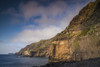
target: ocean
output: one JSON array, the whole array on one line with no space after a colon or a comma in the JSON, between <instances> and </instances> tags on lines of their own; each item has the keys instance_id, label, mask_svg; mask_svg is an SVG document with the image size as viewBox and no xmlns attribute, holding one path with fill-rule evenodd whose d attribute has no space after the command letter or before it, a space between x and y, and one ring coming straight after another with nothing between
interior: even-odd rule
<instances>
[{"instance_id":1,"label":"ocean","mask_svg":"<svg viewBox=\"0 0 100 67\"><path fill-rule=\"evenodd\" d=\"M48 59L43 57L31 57L33 58L27 57L23 57L15 55L0 55L0 67L28 67L37 66L46 65L44 64L48 63Z\"/></svg>"}]
</instances>

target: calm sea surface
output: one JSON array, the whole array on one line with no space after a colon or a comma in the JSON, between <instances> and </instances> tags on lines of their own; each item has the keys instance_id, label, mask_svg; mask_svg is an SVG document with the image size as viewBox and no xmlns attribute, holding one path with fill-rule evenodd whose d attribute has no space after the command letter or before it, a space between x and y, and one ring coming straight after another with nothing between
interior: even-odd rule
<instances>
[{"instance_id":1,"label":"calm sea surface","mask_svg":"<svg viewBox=\"0 0 100 67\"><path fill-rule=\"evenodd\" d=\"M40 57L42 58L37 57L31 58L27 57L23 57L14 55L0 55L0 67L30 67L35 66L46 65L44 64L48 63L48 59L46 58Z\"/></svg>"}]
</instances>

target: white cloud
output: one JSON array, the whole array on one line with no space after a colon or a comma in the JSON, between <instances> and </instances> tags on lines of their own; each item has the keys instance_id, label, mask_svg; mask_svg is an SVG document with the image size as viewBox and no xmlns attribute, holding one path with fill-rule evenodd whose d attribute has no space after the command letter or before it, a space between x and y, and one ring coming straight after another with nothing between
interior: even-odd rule
<instances>
[{"instance_id":1,"label":"white cloud","mask_svg":"<svg viewBox=\"0 0 100 67\"><path fill-rule=\"evenodd\" d=\"M51 26L47 25L47 27L45 24L45 27L41 27L41 26L36 28L35 26L36 29L34 29L34 25L30 25L24 26L24 30L15 36L12 40L12 42L16 42L14 43L19 42L21 42L27 44L39 41L42 39L48 39L54 36L58 33L59 33L65 29L65 28L68 24L69 21L70 23L71 18L72 20L73 15L70 15L66 17L60 21L59 22L58 26L54 25L49 25ZM39 21L43 22L41 23L49 21L50 23L50 20L48 19L42 18L44 19L40 18L42 19L36 21L41 22ZM56 23L56 21L53 22Z\"/></svg>"},{"instance_id":2,"label":"white cloud","mask_svg":"<svg viewBox=\"0 0 100 67\"><path fill-rule=\"evenodd\" d=\"M22 12L25 19L27 20L33 16L37 16L39 14L40 8L38 7L38 3L33 1L29 1L27 4L23 3L20 4L19 8L21 12Z\"/></svg>"},{"instance_id":3,"label":"white cloud","mask_svg":"<svg viewBox=\"0 0 100 67\"><path fill-rule=\"evenodd\" d=\"M61 31L62 29L58 27L52 26L50 26L50 27L42 29L38 29L34 30L30 29L32 30L28 29L26 29L21 32L15 37L12 39L12 42L18 42L29 43L27 44L38 41L42 39L47 39L52 37L56 35L56 33L62 32Z\"/></svg>"}]
</instances>

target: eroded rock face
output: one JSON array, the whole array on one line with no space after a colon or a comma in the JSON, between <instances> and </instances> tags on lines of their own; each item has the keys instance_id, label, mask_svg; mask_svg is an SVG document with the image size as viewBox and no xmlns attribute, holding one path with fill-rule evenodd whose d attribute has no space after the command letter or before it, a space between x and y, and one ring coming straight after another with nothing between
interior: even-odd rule
<instances>
[{"instance_id":1,"label":"eroded rock face","mask_svg":"<svg viewBox=\"0 0 100 67\"><path fill-rule=\"evenodd\" d=\"M86 7L84 7L76 17L74 17L70 24L64 31L60 33L56 36L54 38L53 45L50 46L49 50L50 54L49 52L50 56L49 54L50 57L48 57L52 60L51 61L57 60L55 61L78 61L87 59L91 58L95 58L100 57L100 1L98 0L97 0L94 2L89 3Z\"/></svg>"},{"instance_id":2,"label":"eroded rock face","mask_svg":"<svg viewBox=\"0 0 100 67\"><path fill-rule=\"evenodd\" d=\"M68 45L65 44L68 44L68 41L66 40L63 41L55 41L53 42L54 44L50 46L49 52L51 52L50 57L51 55L52 61L53 59L56 60L60 60L58 61L62 60L66 60L70 58L70 56L71 52L69 48L68 49ZM69 52L70 51L70 54Z\"/></svg>"}]
</instances>

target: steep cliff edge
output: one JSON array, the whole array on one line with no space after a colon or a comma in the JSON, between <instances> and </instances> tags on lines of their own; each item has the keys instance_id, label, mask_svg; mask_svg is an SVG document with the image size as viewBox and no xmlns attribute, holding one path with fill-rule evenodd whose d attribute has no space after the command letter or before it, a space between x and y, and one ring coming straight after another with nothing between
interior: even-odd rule
<instances>
[{"instance_id":1,"label":"steep cliff edge","mask_svg":"<svg viewBox=\"0 0 100 67\"><path fill-rule=\"evenodd\" d=\"M19 54L25 56L49 56L49 60L52 61L76 61L83 60L91 58L95 58L100 57L100 0L95 0L97 1L93 2L90 3L81 10L78 15L75 16L70 23L68 27L66 27L66 29L60 33L59 33L54 37L48 40L43 40L39 42L35 43L33 43L29 45L22 49L17 53L15 54Z\"/></svg>"},{"instance_id":2,"label":"steep cliff edge","mask_svg":"<svg viewBox=\"0 0 100 67\"><path fill-rule=\"evenodd\" d=\"M49 52L49 57L50 61L76 61L83 60L91 58L95 58L100 57L100 1L98 0L94 1L96 2L92 2L90 3L81 10L78 15L74 17L72 21L71 21L69 25L65 30L54 37L53 40L52 45L50 45Z\"/></svg>"},{"instance_id":3,"label":"steep cliff edge","mask_svg":"<svg viewBox=\"0 0 100 67\"><path fill-rule=\"evenodd\" d=\"M21 49L20 51L15 54L18 55L19 55L31 57L42 57L46 56L44 57L48 56L48 51L49 45L51 42L51 40L41 40L41 41L34 43L31 44L26 46L26 47Z\"/></svg>"}]
</instances>

